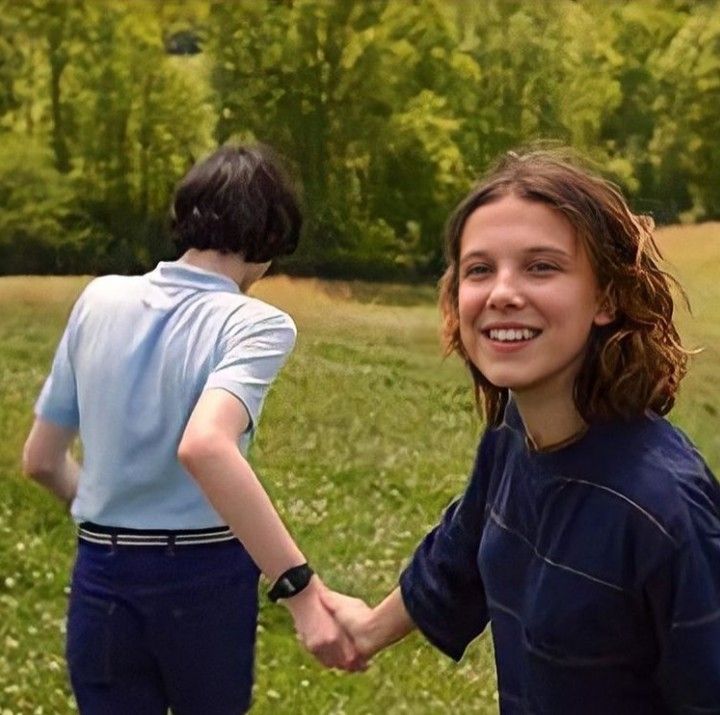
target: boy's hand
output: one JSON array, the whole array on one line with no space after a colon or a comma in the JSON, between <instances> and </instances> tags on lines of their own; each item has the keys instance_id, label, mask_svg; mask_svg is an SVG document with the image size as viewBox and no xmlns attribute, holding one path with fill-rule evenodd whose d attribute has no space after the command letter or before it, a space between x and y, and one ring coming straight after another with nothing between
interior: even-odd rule
<instances>
[{"instance_id":1,"label":"boy's hand","mask_svg":"<svg viewBox=\"0 0 720 715\"><path fill-rule=\"evenodd\" d=\"M330 668L337 668L351 672L366 670L366 662L347 634L325 606L321 597L328 590L315 574L309 585L297 595L281 601L292 614L298 638L305 648L324 665Z\"/></svg>"}]
</instances>

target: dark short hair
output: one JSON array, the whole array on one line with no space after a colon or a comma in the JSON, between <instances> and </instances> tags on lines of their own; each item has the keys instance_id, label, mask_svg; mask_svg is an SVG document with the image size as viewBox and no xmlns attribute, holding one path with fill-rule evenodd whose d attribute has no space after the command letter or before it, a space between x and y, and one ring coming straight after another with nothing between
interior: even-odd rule
<instances>
[{"instance_id":1,"label":"dark short hair","mask_svg":"<svg viewBox=\"0 0 720 715\"><path fill-rule=\"evenodd\" d=\"M263 263L294 251L299 240L302 218L297 192L279 159L269 147L263 145L243 146L224 145L208 157L196 164L179 183L176 189L171 211L171 228L174 240L181 253L191 248L241 254L246 262Z\"/></svg>"},{"instance_id":2,"label":"dark short hair","mask_svg":"<svg viewBox=\"0 0 720 715\"><path fill-rule=\"evenodd\" d=\"M494 386L470 360L460 337L458 296L460 279L459 265L462 236L466 222L475 210L510 195L529 201L544 204L566 216L586 249L600 288L616 312L612 324L592 327L587 352L574 387L575 406L588 423L620 418L625 419L640 416L647 410L663 415L672 408L679 384L686 372L689 351L683 347L673 319L674 308L673 287L685 299L685 294L677 281L660 267L662 257L653 237L654 224L650 217L634 214L620 191L569 150L558 149L507 153L456 208L446 227L445 250L448 266L441 282L440 304L442 313L444 346L447 353L456 352L463 358L473 378L476 399L490 425L499 425L509 396L508 389Z\"/></svg>"}]
</instances>

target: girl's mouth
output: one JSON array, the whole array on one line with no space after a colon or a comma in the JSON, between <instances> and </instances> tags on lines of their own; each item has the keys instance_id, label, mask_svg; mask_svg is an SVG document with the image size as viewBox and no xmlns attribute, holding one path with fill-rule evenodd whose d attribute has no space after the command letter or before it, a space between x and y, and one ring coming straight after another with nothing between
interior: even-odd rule
<instances>
[{"instance_id":1,"label":"girl's mouth","mask_svg":"<svg viewBox=\"0 0 720 715\"><path fill-rule=\"evenodd\" d=\"M542 331L537 329L529 328L494 328L482 331L485 336L494 341L507 343L528 341L538 336Z\"/></svg>"}]
</instances>

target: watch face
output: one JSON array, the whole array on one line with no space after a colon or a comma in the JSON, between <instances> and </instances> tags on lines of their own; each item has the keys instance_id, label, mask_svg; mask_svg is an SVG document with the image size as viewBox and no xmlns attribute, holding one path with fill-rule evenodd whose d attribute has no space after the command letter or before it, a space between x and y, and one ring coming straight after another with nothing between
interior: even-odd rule
<instances>
[{"instance_id":1,"label":"watch face","mask_svg":"<svg viewBox=\"0 0 720 715\"><path fill-rule=\"evenodd\" d=\"M271 601L275 601L279 599L292 597L301 591L309 584L314 572L307 564L304 564L290 569L280 576L270 590L268 595Z\"/></svg>"},{"instance_id":2,"label":"watch face","mask_svg":"<svg viewBox=\"0 0 720 715\"><path fill-rule=\"evenodd\" d=\"M285 577L279 583L279 589L282 593L291 594L295 592L295 587L289 578Z\"/></svg>"}]
</instances>

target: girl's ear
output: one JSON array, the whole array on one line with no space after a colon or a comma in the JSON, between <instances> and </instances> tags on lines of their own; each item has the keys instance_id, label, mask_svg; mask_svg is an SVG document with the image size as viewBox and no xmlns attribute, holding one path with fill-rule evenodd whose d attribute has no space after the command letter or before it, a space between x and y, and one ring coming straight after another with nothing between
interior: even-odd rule
<instances>
[{"instance_id":1,"label":"girl's ear","mask_svg":"<svg viewBox=\"0 0 720 715\"><path fill-rule=\"evenodd\" d=\"M594 317L593 321L595 325L600 326L608 325L615 320L617 311L615 300L611 294L612 290L612 286L608 286L602 295L599 302L598 309Z\"/></svg>"}]
</instances>

